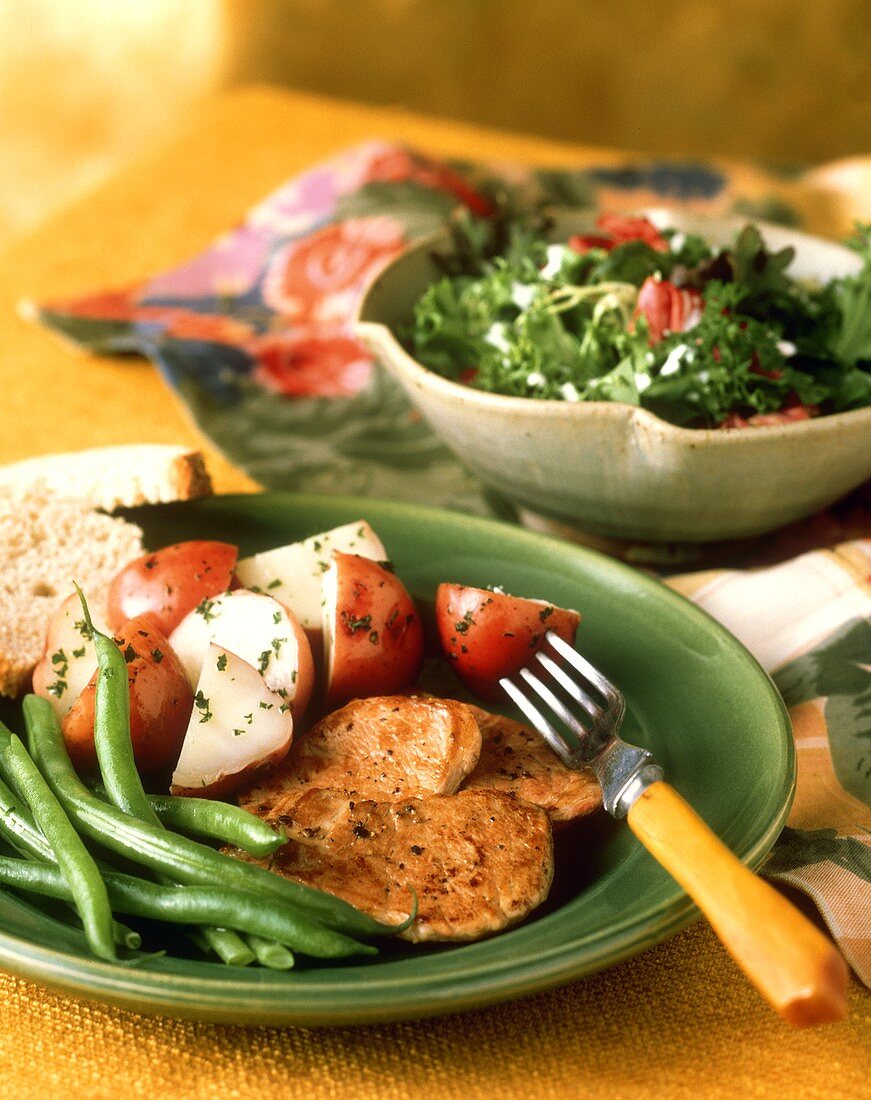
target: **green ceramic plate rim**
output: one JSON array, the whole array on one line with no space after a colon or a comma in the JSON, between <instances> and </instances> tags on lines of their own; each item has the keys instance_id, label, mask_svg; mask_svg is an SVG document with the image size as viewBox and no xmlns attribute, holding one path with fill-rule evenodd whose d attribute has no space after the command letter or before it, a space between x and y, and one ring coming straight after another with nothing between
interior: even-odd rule
<instances>
[{"instance_id":1,"label":"green ceramic plate rim","mask_svg":"<svg viewBox=\"0 0 871 1100\"><path fill-rule=\"evenodd\" d=\"M54 989L146 1013L242 1024L289 1024L313 1026L375 1023L463 1011L550 989L616 964L674 935L701 915L676 882L671 895L631 918L533 955L483 966L474 964L440 982L437 974L403 976L375 975L372 967L346 970L346 981L332 972L326 986L316 970L285 973L229 969L218 964L202 963L203 977L115 965L42 946L0 930L0 966L9 972ZM785 765L770 799L774 805L767 826L738 850L740 860L755 869L772 847L787 818L795 789L795 749L787 711L771 680L752 655L727 630L687 600L650 577L593 550L501 522L448 511L368 498L277 493L256 495L258 500L273 500L284 508L334 511L337 518L364 515L377 527L378 514L436 525L466 525L505 544L549 549L590 564L594 572L614 575L679 608L741 656L778 713ZM238 494L172 507L222 511L250 503L252 497Z\"/></svg>"}]
</instances>

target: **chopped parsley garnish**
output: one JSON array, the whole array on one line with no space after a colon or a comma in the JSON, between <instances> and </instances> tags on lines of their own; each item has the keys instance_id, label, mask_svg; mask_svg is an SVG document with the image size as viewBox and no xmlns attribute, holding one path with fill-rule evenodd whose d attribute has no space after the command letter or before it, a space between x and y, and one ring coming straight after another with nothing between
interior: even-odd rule
<instances>
[{"instance_id":1,"label":"chopped parsley garnish","mask_svg":"<svg viewBox=\"0 0 871 1100\"><path fill-rule=\"evenodd\" d=\"M281 611L276 611L273 615L273 623L278 624L281 620Z\"/></svg>"},{"instance_id":2,"label":"chopped parsley garnish","mask_svg":"<svg viewBox=\"0 0 871 1100\"><path fill-rule=\"evenodd\" d=\"M198 690L194 697L194 706L199 710L201 715L200 719L200 723L208 722L213 716L210 707L210 702L209 698L205 697L202 690Z\"/></svg>"},{"instance_id":3,"label":"chopped parsley garnish","mask_svg":"<svg viewBox=\"0 0 871 1100\"><path fill-rule=\"evenodd\" d=\"M124 650L123 655L126 663L130 663L137 659L138 654L132 644L128 644Z\"/></svg>"},{"instance_id":4,"label":"chopped parsley garnish","mask_svg":"<svg viewBox=\"0 0 871 1100\"><path fill-rule=\"evenodd\" d=\"M82 647L72 650L72 656L75 658L81 658L85 656L86 652L86 647L82 646Z\"/></svg>"},{"instance_id":5,"label":"chopped parsley garnish","mask_svg":"<svg viewBox=\"0 0 871 1100\"><path fill-rule=\"evenodd\" d=\"M216 662L216 666L217 670L222 672L226 670L228 661L227 654L222 652L218 657Z\"/></svg>"},{"instance_id":6,"label":"chopped parsley garnish","mask_svg":"<svg viewBox=\"0 0 871 1100\"><path fill-rule=\"evenodd\" d=\"M467 611L461 620L454 623L454 627L457 632L461 634L466 634L471 626L476 625L471 611Z\"/></svg>"},{"instance_id":7,"label":"chopped parsley garnish","mask_svg":"<svg viewBox=\"0 0 871 1100\"><path fill-rule=\"evenodd\" d=\"M539 618L541 622L546 622L547 619L553 614L555 610L553 606L549 606L542 609L539 613Z\"/></svg>"},{"instance_id":8,"label":"chopped parsley garnish","mask_svg":"<svg viewBox=\"0 0 871 1100\"><path fill-rule=\"evenodd\" d=\"M346 611L342 611L340 617L349 633L354 634L360 630L370 630L372 618L371 614L356 618Z\"/></svg>"},{"instance_id":9,"label":"chopped parsley garnish","mask_svg":"<svg viewBox=\"0 0 871 1100\"><path fill-rule=\"evenodd\" d=\"M268 649L261 652L258 663L258 670L261 674L264 673L269 663L272 653L272 649Z\"/></svg>"},{"instance_id":10,"label":"chopped parsley garnish","mask_svg":"<svg viewBox=\"0 0 871 1100\"><path fill-rule=\"evenodd\" d=\"M280 578L276 578L267 583L267 589L272 590L282 586L282 582Z\"/></svg>"},{"instance_id":11,"label":"chopped parsley garnish","mask_svg":"<svg viewBox=\"0 0 871 1100\"><path fill-rule=\"evenodd\" d=\"M200 615L207 622L211 621L217 617L217 612L213 611L215 601L205 597L195 608L195 612Z\"/></svg>"},{"instance_id":12,"label":"chopped parsley garnish","mask_svg":"<svg viewBox=\"0 0 871 1100\"><path fill-rule=\"evenodd\" d=\"M151 651L152 658L156 664L160 664L164 660L164 655L162 651L156 648Z\"/></svg>"}]
</instances>

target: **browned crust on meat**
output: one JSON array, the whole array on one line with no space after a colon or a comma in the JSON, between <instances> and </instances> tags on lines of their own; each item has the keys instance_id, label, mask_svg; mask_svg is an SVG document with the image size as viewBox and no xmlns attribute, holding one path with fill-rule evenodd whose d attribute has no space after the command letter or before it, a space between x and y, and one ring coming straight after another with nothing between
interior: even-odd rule
<instances>
[{"instance_id":1,"label":"browned crust on meat","mask_svg":"<svg viewBox=\"0 0 871 1100\"><path fill-rule=\"evenodd\" d=\"M418 894L417 920L401 936L410 941L468 941L494 934L522 920L547 898L553 875L552 833L547 816L541 809L505 793L492 790L462 791L454 795L423 795L388 803L365 799L342 790L309 790L285 813L271 813L267 819L283 824L290 842L261 863L277 873L338 896L380 920L396 924L407 916L411 903L411 888Z\"/></svg>"},{"instance_id":2,"label":"browned crust on meat","mask_svg":"<svg viewBox=\"0 0 871 1100\"><path fill-rule=\"evenodd\" d=\"M592 812L602 806L601 787L591 769L576 770L565 767L535 730L509 718L489 713L478 707L471 707L482 734L482 748L478 763L464 784L464 789L490 789L508 792L544 809L554 824L563 824Z\"/></svg>"},{"instance_id":3,"label":"browned crust on meat","mask_svg":"<svg viewBox=\"0 0 871 1100\"><path fill-rule=\"evenodd\" d=\"M266 778L238 794L239 805L259 815L285 811L310 788L354 789L360 798L373 798L387 801L414 793L449 794L456 790L477 764L481 746L481 735L471 709L463 703L426 696L395 695L356 700L325 717L295 743L285 761Z\"/></svg>"}]
</instances>

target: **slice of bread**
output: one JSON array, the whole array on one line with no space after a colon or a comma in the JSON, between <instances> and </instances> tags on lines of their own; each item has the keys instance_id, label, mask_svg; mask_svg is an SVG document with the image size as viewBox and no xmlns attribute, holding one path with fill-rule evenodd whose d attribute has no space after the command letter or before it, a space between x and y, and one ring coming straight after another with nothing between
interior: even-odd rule
<instances>
[{"instance_id":1,"label":"slice of bread","mask_svg":"<svg viewBox=\"0 0 871 1100\"><path fill-rule=\"evenodd\" d=\"M55 609L73 590L73 579L91 593L105 592L111 579L122 566L144 552L141 530L135 524L103 513L115 507L189 499L212 492L201 454L170 446L131 446L100 449L38 458L0 468L0 694L14 696L28 687L33 668L42 654L48 622Z\"/></svg>"},{"instance_id":2,"label":"slice of bread","mask_svg":"<svg viewBox=\"0 0 871 1100\"><path fill-rule=\"evenodd\" d=\"M119 507L131 507L147 503L160 503L191 499L211 494L212 486L201 453L170 445L131 445L86 450L60 455L50 455L29 459L0 468L0 492L5 488L29 490L40 484L48 495L65 499L87 500L93 507L109 511Z\"/></svg>"}]
</instances>

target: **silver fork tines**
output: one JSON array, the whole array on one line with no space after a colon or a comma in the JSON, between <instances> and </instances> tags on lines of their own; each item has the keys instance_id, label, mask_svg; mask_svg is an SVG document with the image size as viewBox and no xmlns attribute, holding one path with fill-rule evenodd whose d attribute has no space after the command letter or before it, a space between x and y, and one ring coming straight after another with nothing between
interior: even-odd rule
<instances>
[{"instance_id":1,"label":"silver fork tines","mask_svg":"<svg viewBox=\"0 0 871 1100\"><path fill-rule=\"evenodd\" d=\"M562 734L557 731L532 701L528 699L520 687L508 678L504 678L499 682L503 689L540 734L549 746L568 767L575 767L575 755L568 746Z\"/></svg>"},{"instance_id":2,"label":"silver fork tines","mask_svg":"<svg viewBox=\"0 0 871 1100\"><path fill-rule=\"evenodd\" d=\"M548 631L545 638L551 646L573 666L608 699L620 694L617 688L580 654L553 631Z\"/></svg>"},{"instance_id":3,"label":"silver fork tines","mask_svg":"<svg viewBox=\"0 0 871 1100\"><path fill-rule=\"evenodd\" d=\"M588 694L565 673L562 668L545 653L539 651L535 658L553 677L570 697L577 701L588 715L595 718L601 714L601 709Z\"/></svg>"},{"instance_id":4,"label":"silver fork tines","mask_svg":"<svg viewBox=\"0 0 871 1100\"><path fill-rule=\"evenodd\" d=\"M546 652L539 651L533 656L537 669L522 668L515 678L503 678L499 684L565 765L574 768L592 766L602 786L605 808L616 816L623 816L640 791L662 777L662 772L648 751L625 743L617 736L625 713L625 702L618 688L554 632L548 631L544 639L555 655L562 658L570 667L569 672ZM570 705L580 710L580 715L570 709ZM593 695L602 697L598 703Z\"/></svg>"}]
</instances>

